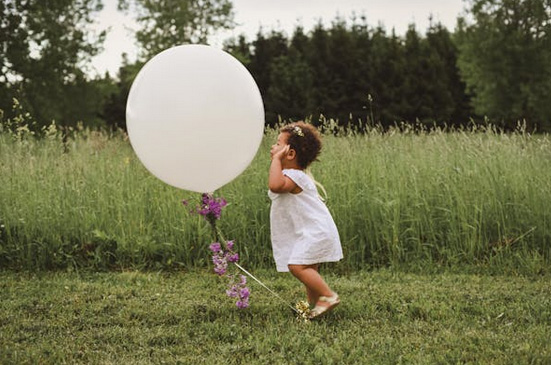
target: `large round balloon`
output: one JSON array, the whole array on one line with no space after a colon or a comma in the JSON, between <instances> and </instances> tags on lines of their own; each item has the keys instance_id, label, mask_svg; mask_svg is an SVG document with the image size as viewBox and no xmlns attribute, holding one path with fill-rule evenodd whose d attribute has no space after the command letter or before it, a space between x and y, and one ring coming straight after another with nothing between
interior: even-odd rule
<instances>
[{"instance_id":1,"label":"large round balloon","mask_svg":"<svg viewBox=\"0 0 551 365\"><path fill-rule=\"evenodd\" d=\"M264 124L264 108L259 90L252 76L240 62L226 52L204 45L184 45L162 51L146 63L139 72L131 87L127 102L126 113L127 129L131 144L140 160L150 172L163 181L175 187L198 192L212 192L234 179L248 166L254 157L262 139Z\"/></svg>"}]
</instances>

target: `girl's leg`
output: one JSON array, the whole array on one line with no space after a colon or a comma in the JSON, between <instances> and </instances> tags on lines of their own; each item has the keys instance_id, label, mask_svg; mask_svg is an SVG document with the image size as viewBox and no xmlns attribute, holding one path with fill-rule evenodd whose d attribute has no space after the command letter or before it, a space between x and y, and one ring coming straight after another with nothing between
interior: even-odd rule
<instances>
[{"instance_id":1,"label":"girl's leg","mask_svg":"<svg viewBox=\"0 0 551 365\"><path fill-rule=\"evenodd\" d=\"M328 306L327 302L319 302L319 297L322 296L330 297L334 294L321 276L318 271L318 265L288 265L290 272L307 287L308 300L314 301L312 303L323 306Z\"/></svg>"},{"instance_id":2,"label":"girl's leg","mask_svg":"<svg viewBox=\"0 0 551 365\"><path fill-rule=\"evenodd\" d=\"M320 295L315 291L308 286L306 284L305 286L307 294L308 303L312 306L314 306L317 302L319 298ZM313 269L317 271L319 274L319 265L315 264L317 265L312 265Z\"/></svg>"}]
</instances>

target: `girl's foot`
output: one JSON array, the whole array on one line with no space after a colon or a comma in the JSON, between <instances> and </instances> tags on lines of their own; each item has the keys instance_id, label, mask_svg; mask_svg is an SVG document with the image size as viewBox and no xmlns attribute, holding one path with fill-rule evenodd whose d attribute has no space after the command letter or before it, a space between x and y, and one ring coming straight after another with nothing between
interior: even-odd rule
<instances>
[{"instance_id":1,"label":"girl's foot","mask_svg":"<svg viewBox=\"0 0 551 365\"><path fill-rule=\"evenodd\" d=\"M310 314L310 319L318 318L323 315L327 313L333 309L340 303L340 299L337 293L333 293L333 296L329 297L321 296L318 301L316 305L312 310Z\"/></svg>"}]
</instances>

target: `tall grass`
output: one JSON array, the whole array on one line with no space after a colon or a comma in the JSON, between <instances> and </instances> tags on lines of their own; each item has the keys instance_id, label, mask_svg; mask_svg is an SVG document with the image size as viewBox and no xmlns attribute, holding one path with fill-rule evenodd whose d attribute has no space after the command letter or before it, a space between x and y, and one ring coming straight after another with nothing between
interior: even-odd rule
<instances>
[{"instance_id":1,"label":"tall grass","mask_svg":"<svg viewBox=\"0 0 551 365\"><path fill-rule=\"evenodd\" d=\"M350 264L367 261L376 264L397 264L420 261L452 264L469 263L485 263L502 258L502 253L523 260L531 256L530 263L543 263L542 256L549 257L551 238L549 209L547 203L551 193L551 178L550 142L547 136L534 137L524 133L508 134L498 132L491 128L483 130L457 131L446 133L441 130L418 134L408 129L399 132L382 133L375 131L365 136L328 139L326 153L331 156L342 155L342 159L331 157L319 174L321 181L327 181L327 188L335 194L335 201L331 203L348 249Z\"/></svg>"},{"instance_id":2,"label":"tall grass","mask_svg":"<svg viewBox=\"0 0 551 365\"><path fill-rule=\"evenodd\" d=\"M492 267L501 270L536 273L548 272L551 255L551 141L549 135L532 135L521 130L514 133L505 133L490 127L448 131L440 129L418 131L406 126L383 132L375 127L364 134L347 133L341 130L325 135L321 160L313 165L313 174L328 191L327 204L333 214L341 235L346 258L336 267L343 271L371 266L402 265L423 267L430 265ZM76 267L109 268L160 268L204 266L208 260L209 228L199 217L189 215L181 200L198 198L198 194L182 191L164 184L146 171L134 154L124 133L111 134L83 130L64 142L55 131L40 139L22 137L7 133L0 134L0 266L5 267L35 269ZM268 130L255 159L245 172L217 193L230 201L219 224L227 237L236 240L242 259L250 267L273 267L269 235L269 202L266 185L270 148L278 131Z\"/></svg>"}]
</instances>

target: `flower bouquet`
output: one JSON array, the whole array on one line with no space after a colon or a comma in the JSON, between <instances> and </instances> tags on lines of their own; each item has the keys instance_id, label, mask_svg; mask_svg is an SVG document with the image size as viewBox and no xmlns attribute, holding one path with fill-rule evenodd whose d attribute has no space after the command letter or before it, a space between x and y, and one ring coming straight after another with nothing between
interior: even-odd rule
<instances>
[{"instance_id":1,"label":"flower bouquet","mask_svg":"<svg viewBox=\"0 0 551 365\"><path fill-rule=\"evenodd\" d=\"M212 254L212 261L214 265L214 273L227 279L228 286L226 292L228 297L237 299L236 306L241 309L247 308L249 304L250 290L247 286L247 277L240 274L238 270L232 270L231 263L238 267L239 255L236 251L234 241L224 239L219 228L216 223L220 219L222 210L227 204L226 200L222 198L214 198L211 194L203 193L200 204L190 211L200 215L211 225L215 242L212 243L208 246ZM183 200L183 205L189 206L188 200Z\"/></svg>"}]
</instances>

